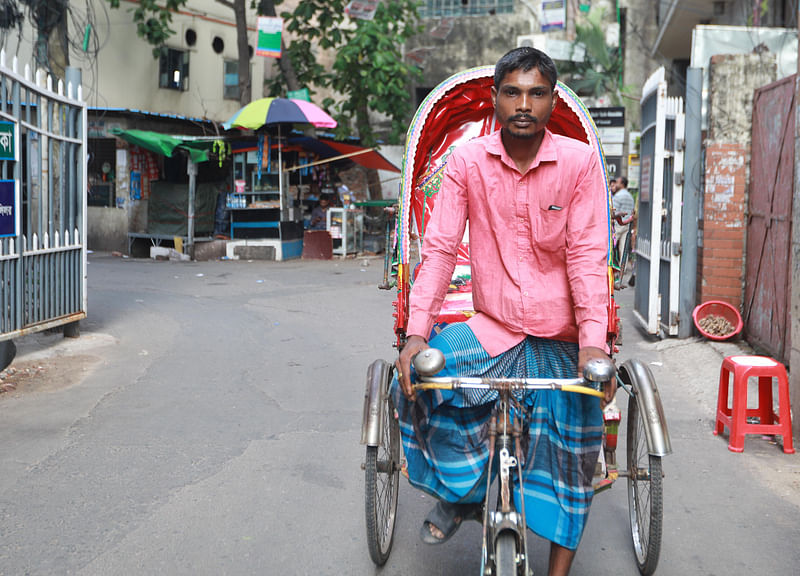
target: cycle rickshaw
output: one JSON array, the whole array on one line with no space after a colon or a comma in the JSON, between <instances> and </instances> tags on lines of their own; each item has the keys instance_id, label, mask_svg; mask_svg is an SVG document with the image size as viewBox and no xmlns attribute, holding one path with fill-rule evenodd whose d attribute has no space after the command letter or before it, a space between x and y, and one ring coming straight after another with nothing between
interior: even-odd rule
<instances>
[{"instance_id":1,"label":"cycle rickshaw","mask_svg":"<svg viewBox=\"0 0 800 576\"><path fill-rule=\"evenodd\" d=\"M497 418L489 434L490 442L497 442L496 468L499 487L495 491L497 502L489 511L488 495L483 517L482 575L525 576L531 574L527 555L524 512L516 510L509 496L509 478L520 472L515 444L518 433L509 425L514 391L546 388L599 393L583 386L589 380L608 381L613 375L628 397L625 466L615 467L616 431L620 416L607 420L599 486L608 487L620 476L627 479L630 525L637 565L642 574L652 574L657 566L661 543L663 497L661 458L672 451L663 410L652 372L641 362L632 358L617 366L609 364L574 380L546 381L494 379L489 383L475 379L437 379L434 375L441 367L437 358L428 354L414 365L422 378L419 390L439 387L462 388L489 386L498 391ZM416 249L422 245L427 220L434 206L448 154L456 144L495 131L495 119L490 90L493 84L494 66L484 66L457 73L436 87L421 104L408 130L398 203L387 226L383 289L396 289L394 307L396 348L401 349L405 345L409 297ZM366 447L365 475L367 540L371 558L378 566L387 562L392 546L403 455L398 424L388 389L395 373L393 362L377 359L368 368L361 441ZM590 144L605 164L597 131L582 101L561 81L556 87L557 103L548 125L549 130ZM462 243L452 282L438 319L440 326L465 320L472 313L468 241ZM609 256L608 344L615 352L619 323L614 295L614 263ZM611 231L609 223L609 255L611 254Z\"/></svg>"}]
</instances>

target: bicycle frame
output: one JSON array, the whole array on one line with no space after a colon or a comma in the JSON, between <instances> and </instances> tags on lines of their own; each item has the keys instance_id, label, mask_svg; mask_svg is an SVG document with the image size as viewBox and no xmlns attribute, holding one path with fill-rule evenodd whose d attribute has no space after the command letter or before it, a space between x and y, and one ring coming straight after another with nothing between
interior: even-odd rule
<instances>
[{"instance_id":1,"label":"bicycle frame","mask_svg":"<svg viewBox=\"0 0 800 576\"><path fill-rule=\"evenodd\" d=\"M517 567L524 566L524 574L530 574L527 546L527 524L525 514L524 498L520 499L520 510L516 508L513 497L512 470L516 470L518 487L523 485L522 469L525 458L522 447L523 419L524 410L513 394L518 391L553 390L586 394L603 398L603 392L593 387L599 382L609 380L614 371L605 366L596 369L592 379L582 378L566 379L528 378L422 377L420 383L414 385L415 390L460 389L495 390L499 396L489 420L487 478L486 492L483 511L482 551L481 572L487 575L495 574L497 559L497 544L503 532L513 532L515 543L515 562ZM498 485L497 503L494 509L490 508L491 488L494 477L494 458L498 457L497 474Z\"/></svg>"},{"instance_id":2,"label":"bicycle frame","mask_svg":"<svg viewBox=\"0 0 800 576\"><path fill-rule=\"evenodd\" d=\"M509 388L505 388L495 408L494 418L490 420L489 440L490 450L486 496L484 508L482 543L482 572L486 573L487 567L496 562L495 554L497 538L502 531L509 530L514 533L520 562L524 563L524 574L529 574L529 566L527 548L527 536L524 501L518 514L514 504L511 482L511 468L517 469L518 483L522 487L522 463L524 459L521 446L522 424L521 418L515 418L511 426L511 437L509 437L510 405L512 398ZM489 503L493 461L496 450L499 457L498 470L499 483L497 508L489 514ZM513 455L509 452L513 438ZM492 543L492 554L490 554L489 543Z\"/></svg>"}]
</instances>

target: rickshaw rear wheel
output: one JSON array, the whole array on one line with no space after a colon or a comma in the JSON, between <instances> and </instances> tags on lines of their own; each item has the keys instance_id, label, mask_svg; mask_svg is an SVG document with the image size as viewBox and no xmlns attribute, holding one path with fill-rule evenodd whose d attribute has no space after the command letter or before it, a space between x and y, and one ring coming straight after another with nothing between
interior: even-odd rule
<instances>
[{"instance_id":1,"label":"rickshaw rear wheel","mask_svg":"<svg viewBox=\"0 0 800 576\"><path fill-rule=\"evenodd\" d=\"M375 446L367 446L365 468L365 503L367 539L370 556L375 564L381 566L387 561L392 547L398 498L400 462L401 455L399 426L395 414L395 409L388 390L393 371L388 370L388 380L381 389L385 400L381 402L383 412L379 444Z\"/></svg>"},{"instance_id":2,"label":"rickshaw rear wheel","mask_svg":"<svg viewBox=\"0 0 800 576\"><path fill-rule=\"evenodd\" d=\"M638 569L643 576L650 576L655 572L659 559L662 535L663 503L663 482L661 456L650 455L644 428L644 419L635 396L630 396L628 402L627 439L627 464L628 476L627 481L631 532Z\"/></svg>"}]
</instances>

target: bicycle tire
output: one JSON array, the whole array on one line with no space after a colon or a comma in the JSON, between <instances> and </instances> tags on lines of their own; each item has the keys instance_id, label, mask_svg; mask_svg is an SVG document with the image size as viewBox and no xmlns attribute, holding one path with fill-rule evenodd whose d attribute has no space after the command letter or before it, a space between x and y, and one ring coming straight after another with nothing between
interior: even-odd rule
<instances>
[{"instance_id":1,"label":"bicycle tire","mask_svg":"<svg viewBox=\"0 0 800 576\"><path fill-rule=\"evenodd\" d=\"M495 563L495 576L518 576L517 563L517 541L516 536L511 530L504 530L498 536L495 542Z\"/></svg>"},{"instance_id":2,"label":"bicycle tire","mask_svg":"<svg viewBox=\"0 0 800 576\"><path fill-rule=\"evenodd\" d=\"M388 392L388 381L381 392L386 396L383 405L384 412L380 434L379 446L367 446L365 466L365 506L367 539L370 556L376 565L383 566L388 559L392 547L399 488L400 452L400 437L399 426L394 414L394 407Z\"/></svg>"},{"instance_id":3,"label":"bicycle tire","mask_svg":"<svg viewBox=\"0 0 800 576\"><path fill-rule=\"evenodd\" d=\"M661 457L649 454L644 428L644 420L635 397L631 396L628 401L627 444L627 463L628 476L627 480L630 524L634 550L638 569L643 576L650 576L655 572L659 559L661 545L663 522L663 481Z\"/></svg>"}]
</instances>

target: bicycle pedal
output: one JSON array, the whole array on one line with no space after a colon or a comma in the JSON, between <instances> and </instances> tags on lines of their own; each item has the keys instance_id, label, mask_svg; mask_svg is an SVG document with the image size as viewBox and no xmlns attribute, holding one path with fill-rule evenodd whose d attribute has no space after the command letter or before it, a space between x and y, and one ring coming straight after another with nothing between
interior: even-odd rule
<instances>
[{"instance_id":1,"label":"bicycle pedal","mask_svg":"<svg viewBox=\"0 0 800 576\"><path fill-rule=\"evenodd\" d=\"M614 484L614 480L609 478L605 478L597 482L593 483L593 489L595 494L608 490Z\"/></svg>"}]
</instances>

